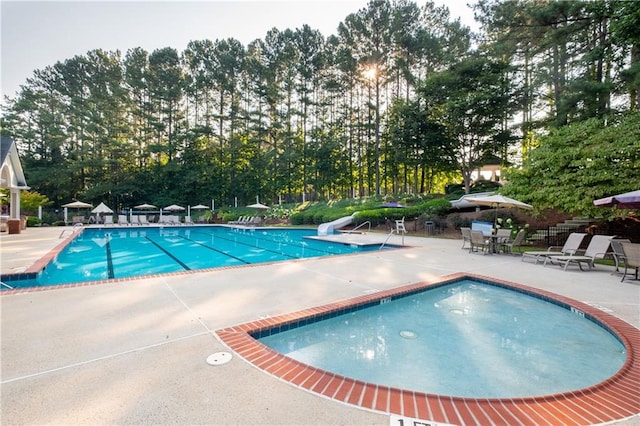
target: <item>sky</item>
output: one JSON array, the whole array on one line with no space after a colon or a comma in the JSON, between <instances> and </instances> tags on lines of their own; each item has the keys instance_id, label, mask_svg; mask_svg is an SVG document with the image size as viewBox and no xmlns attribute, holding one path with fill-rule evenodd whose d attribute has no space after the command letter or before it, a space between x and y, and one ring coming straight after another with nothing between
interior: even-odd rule
<instances>
[{"instance_id":1,"label":"sky","mask_svg":"<svg viewBox=\"0 0 640 426\"><path fill-rule=\"evenodd\" d=\"M320 31L325 37L337 33L338 24L349 14L367 6L368 0L199 0L194 1L174 0L111 1L81 0L62 1L0 0L0 63L2 100L5 95L14 96L26 79L32 76L34 71L95 49L110 51L120 50L123 54L130 48L141 47L149 52L159 48L170 47L182 52L191 40L236 38L245 46L255 39L262 39L272 27L280 30L301 28L305 24ZM473 14L464 0L437 0L438 4L447 4L454 18L460 16L464 25L473 24ZM422 1L415 2L422 6Z\"/></svg>"}]
</instances>

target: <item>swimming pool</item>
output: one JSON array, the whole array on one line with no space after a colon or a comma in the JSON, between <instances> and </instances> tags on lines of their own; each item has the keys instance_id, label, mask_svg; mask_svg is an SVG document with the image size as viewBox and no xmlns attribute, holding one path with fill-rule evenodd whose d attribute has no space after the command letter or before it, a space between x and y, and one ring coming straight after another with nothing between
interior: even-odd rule
<instances>
[{"instance_id":1,"label":"swimming pool","mask_svg":"<svg viewBox=\"0 0 640 426\"><path fill-rule=\"evenodd\" d=\"M356 253L380 249L380 244L359 246L309 238L317 234L313 229L254 228L239 228L223 226L195 226L191 227L99 228L86 228L75 238L40 272L31 276L3 277L3 282L14 288L34 287L135 277L223 267L229 267L288 260Z\"/></svg>"},{"instance_id":2,"label":"swimming pool","mask_svg":"<svg viewBox=\"0 0 640 426\"><path fill-rule=\"evenodd\" d=\"M635 415L638 409L637 394L639 390L640 365L638 361L639 331L618 318L585 304L562 296L516 284L473 275L455 274L431 283L424 282L315 308L218 330L217 335L229 348L259 368L272 375L301 388L341 402L355 405L367 409L414 418L451 424L584 424L603 423ZM618 342L623 353L622 366L612 374L604 373L605 379L596 378L597 383L578 389L553 391L549 394L534 396L493 397L481 396L452 396L450 392L440 390L428 391L415 390L402 384L387 385L361 379L296 360L261 343L258 339L321 321L327 321L375 306L385 306L399 298L411 298L426 290L442 288L468 279L525 294L564 310L563 314L588 322L587 327L598 327L610 333L615 347ZM508 374L500 370L503 364L500 356L489 356L499 374ZM406 327L400 331L408 331L402 337L409 345L417 330ZM449 307L443 310L452 316L464 316L464 311L458 312L459 307ZM467 337L472 342L482 336L473 333ZM360 352L363 358L370 353L366 347ZM454 355L449 351L439 357L443 358ZM506 347L516 348L513 342ZM308 345L313 346L314 341L307 341ZM465 375L459 380L468 380ZM443 327L439 321L437 329ZM540 323L546 322L538 317Z\"/></svg>"},{"instance_id":3,"label":"swimming pool","mask_svg":"<svg viewBox=\"0 0 640 426\"><path fill-rule=\"evenodd\" d=\"M428 393L474 398L505 398L534 396L564 392L594 385L615 374L625 362L626 352L621 342L600 325L553 303L501 287L472 280L462 281L393 299L324 320L286 330L274 329L255 335L261 343L289 357L324 370L372 383Z\"/></svg>"}]
</instances>

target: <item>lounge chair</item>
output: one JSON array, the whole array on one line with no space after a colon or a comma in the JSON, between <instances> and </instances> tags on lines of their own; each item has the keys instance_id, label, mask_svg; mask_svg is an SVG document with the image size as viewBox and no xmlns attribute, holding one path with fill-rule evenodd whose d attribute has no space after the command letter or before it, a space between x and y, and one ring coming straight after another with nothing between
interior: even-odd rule
<instances>
[{"instance_id":1,"label":"lounge chair","mask_svg":"<svg viewBox=\"0 0 640 426\"><path fill-rule=\"evenodd\" d=\"M104 218L104 225L112 225L114 224L113 220L113 216L111 215L105 215Z\"/></svg>"},{"instance_id":2,"label":"lounge chair","mask_svg":"<svg viewBox=\"0 0 640 426\"><path fill-rule=\"evenodd\" d=\"M460 228L463 240L463 243L461 248L464 249L466 244L466 243L470 243L470 236L471 228L467 227L462 227Z\"/></svg>"},{"instance_id":3,"label":"lounge chair","mask_svg":"<svg viewBox=\"0 0 640 426\"><path fill-rule=\"evenodd\" d=\"M512 240L500 243L500 247L503 252L513 254L513 248L519 247L523 244L526 233L526 230L522 229L517 233L516 237Z\"/></svg>"},{"instance_id":4,"label":"lounge chair","mask_svg":"<svg viewBox=\"0 0 640 426\"><path fill-rule=\"evenodd\" d=\"M590 269L596 267L594 263L596 259L603 259L608 252L610 246L610 242L613 236L601 235L594 235L591 240L586 250L583 255L580 255L573 253L567 256L549 256L545 258L544 265L548 263L557 263L563 265L563 270L566 270L569 264L576 262L582 271L582 263L587 263Z\"/></svg>"},{"instance_id":5,"label":"lounge chair","mask_svg":"<svg viewBox=\"0 0 640 426\"><path fill-rule=\"evenodd\" d=\"M617 273L620 272L620 266L625 263L625 258L622 243L628 243L631 241L628 239L612 239L610 243L611 244L612 254L615 264L615 269L613 273Z\"/></svg>"},{"instance_id":6,"label":"lounge chair","mask_svg":"<svg viewBox=\"0 0 640 426\"><path fill-rule=\"evenodd\" d=\"M184 224L187 225L194 225L194 223L191 217L192 216L187 215L186 217L185 215Z\"/></svg>"},{"instance_id":7,"label":"lounge chair","mask_svg":"<svg viewBox=\"0 0 640 426\"><path fill-rule=\"evenodd\" d=\"M150 225L150 223L148 220L146 215L139 215L137 216L138 220L138 223L141 225Z\"/></svg>"},{"instance_id":8,"label":"lounge chair","mask_svg":"<svg viewBox=\"0 0 640 426\"><path fill-rule=\"evenodd\" d=\"M261 224L262 222L262 218L259 216L255 216L250 219L250 220L247 224L247 225L256 226Z\"/></svg>"},{"instance_id":9,"label":"lounge chair","mask_svg":"<svg viewBox=\"0 0 640 426\"><path fill-rule=\"evenodd\" d=\"M571 233L562 247L552 246L545 251L526 251L522 253L522 261L526 258L534 258L535 262L543 261L550 256L566 256L577 252L586 234L587 233Z\"/></svg>"},{"instance_id":10,"label":"lounge chair","mask_svg":"<svg viewBox=\"0 0 640 426\"><path fill-rule=\"evenodd\" d=\"M118 215L118 224L122 226L127 226L129 225L129 221L128 220L127 215Z\"/></svg>"},{"instance_id":11,"label":"lounge chair","mask_svg":"<svg viewBox=\"0 0 640 426\"><path fill-rule=\"evenodd\" d=\"M226 223L231 224L241 224L245 220L245 216L241 216L236 220L229 221Z\"/></svg>"},{"instance_id":12,"label":"lounge chair","mask_svg":"<svg viewBox=\"0 0 640 426\"><path fill-rule=\"evenodd\" d=\"M625 270L621 280L622 283L627 275L627 271L629 267L634 268L635 270L635 278L637 281L640 267L640 244L627 242L623 242L622 246L625 258Z\"/></svg>"},{"instance_id":13,"label":"lounge chair","mask_svg":"<svg viewBox=\"0 0 640 426\"><path fill-rule=\"evenodd\" d=\"M490 251L491 247L491 241L485 237L481 231L471 230L470 233L470 246L469 253L475 251L477 252L480 248L485 254Z\"/></svg>"}]
</instances>

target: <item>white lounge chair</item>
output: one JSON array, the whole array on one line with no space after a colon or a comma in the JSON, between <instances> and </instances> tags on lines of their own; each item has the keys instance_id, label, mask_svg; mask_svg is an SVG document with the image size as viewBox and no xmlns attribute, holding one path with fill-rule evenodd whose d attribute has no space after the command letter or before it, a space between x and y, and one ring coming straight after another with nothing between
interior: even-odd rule
<instances>
[{"instance_id":1,"label":"white lounge chair","mask_svg":"<svg viewBox=\"0 0 640 426\"><path fill-rule=\"evenodd\" d=\"M114 224L113 220L113 216L111 215L105 215L104 218L104 225L112 225Z\"/></svg>"},{"instance_id":2,"label":"white lounge chair","mask_svg":"<svg viewBox=\"0 0 640 426\"><path fill-rule=\"evenodd\" d=\"M184 224L187 225L194 225L194 223L191 217L192 216L187 215L186 217L185 215Z\"/></svg>"},{"instance_id":3,"label":"white lounge chair","mask_svg":"<svg viewBox=\"0 0 640 426\"><path fill-rule=\"evenodd\" d=\"M522 261L526 258L533 258L536 264L539 261L543 261L550 256L566 256L577 252L586 234L587 233L571 233L562 247L552 246L545 251L526 251L522 253Z\"/></svg>"},{"instance_id":4,"label":"white lounge chair","mask_svg":"<svg viewBox=\"0 0 640 426\"><path fill-rule=\"evenodd\" d=\"M613 236L599 235L594 235L591 240L584 254L580 255L574 253L567 256L549 256L545 258L544 266L548 263L559 264L563 265L563 270L566 270L569 264L573 263L577 263L580 269L583 270L582 263L587 263L587 264L591 270L595 265L595 260L604 258L608 251L610 246L610 242Z\"/></svg>"},{"instance_id":5,"label":"white lounge chair","mask_svg":"<svg viewBox=\"0 0 640 426\"><path fill-rule=\"evenodd\" d=\"M150 225L150 223L148 220L146 215L139 215L137 216L138 220L138 223L141 225Z\"/></svg>"},{"instance_id":6,"label":"white lounge chair","mask_svg":"<svg viewBox=\"0 0 640 426\"><path fill-rule=\"evenodd\" d=\"M118 215L118 224L122 226L127 226L129 225L129 221L128 220L127 215Z\"/></svg>"}]
</instances>

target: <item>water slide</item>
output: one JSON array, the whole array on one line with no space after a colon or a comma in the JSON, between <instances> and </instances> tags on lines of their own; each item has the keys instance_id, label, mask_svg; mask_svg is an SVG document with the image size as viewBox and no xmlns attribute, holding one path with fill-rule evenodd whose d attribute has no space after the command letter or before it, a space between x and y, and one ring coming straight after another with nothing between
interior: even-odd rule
<instances>
[{"instance_id":1,"label":"water slide","mask_svg":"<svg viewBox=\"0 0 640 426\"><path fill-rule=\"evenodd\" d=\"M318 235L327 235L333 233L334 229L338 229L348 225L352 223L354 216L350 214L350 216L343 217L330 222L320 224L318 227Z\"/></svg>"}]
</instances>

